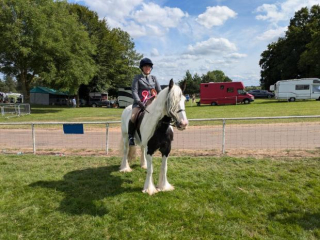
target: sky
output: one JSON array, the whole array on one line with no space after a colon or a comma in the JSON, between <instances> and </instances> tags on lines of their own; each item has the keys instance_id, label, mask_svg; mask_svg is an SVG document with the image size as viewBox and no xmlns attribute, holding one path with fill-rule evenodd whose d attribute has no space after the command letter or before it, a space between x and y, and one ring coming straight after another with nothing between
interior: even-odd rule
<instances>
[{"instance_id":1,"label":"sky","mask_svg":"<svg viewBox=\"0 0 320 240\"><path fill-rule=\"evenodd\" d=\"M161 84L167 84L172 77L175 82L182 80L188 69L193 76L196 72L200 76L214 70L221 70L234 81L242 81L245 86L259 86L260 70L259 62L261 53L265 50L269 44L284 36L290 21L296 11L302 8L320 4L320 0L191 0L68 0L68 2L81 4L98 13L99 18L106 19L109 27L114 28L118 27L130 34L135 45L136 51L146 57L150 58L154 64L152 74L156 76Z\"/></svg>"}]
</instances>

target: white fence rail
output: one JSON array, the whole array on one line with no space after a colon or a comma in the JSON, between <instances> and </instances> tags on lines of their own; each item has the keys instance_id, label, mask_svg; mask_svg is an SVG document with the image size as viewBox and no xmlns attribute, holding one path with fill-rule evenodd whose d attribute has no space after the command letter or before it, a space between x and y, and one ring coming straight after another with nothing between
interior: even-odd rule
<instances>
[{"instance_id":1,"label":"white fence rail","mask_svg":"<svg viewBox=\"0 0 320 240\"><path fill-rule=\"evenodd\" d=\"M30 114L30 104L1 104L0 106L1 112L1 116L5 117L10 116L18 116Z\"/></svg>"},{"instance_id":2,"label":"white fence rail","mask_svg":"<svg viewBox=\"0 0 320 240\"><path fill-rule=\"evenodd\" d=\"M288 150L292 149L311 150L316 149L320 147L320 116L284 116L282 117L229 118L195 119L189 120L191 124L186 131L181 131L174 129L174 134L173 149L197 151L214 150L223 153L231 150L240 149L244 151L267 150ZM61 152L65 150L70 150L76 153L88 151L103 151L108 154L110 151L114 151L119 149L121 138L120 120L109 122L55 122L19 123L0 123L0 149L4 152L13 149L17 151L32 152L35 154L39 151L49 150L55 152ZM84 130L84 134L64 134L63 128L63 124L83 124ZM199 124L198 122L205 122L198 126L191 126ZM309 119L305 122L303 119Z\"/></svg>"}]
</instances>

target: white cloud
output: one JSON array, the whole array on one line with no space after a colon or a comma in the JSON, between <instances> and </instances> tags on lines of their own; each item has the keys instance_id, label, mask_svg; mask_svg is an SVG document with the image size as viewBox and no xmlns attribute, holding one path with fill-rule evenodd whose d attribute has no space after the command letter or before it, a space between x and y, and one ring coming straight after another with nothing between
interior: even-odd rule
<instances>
[{"instance_id":1,"label":"white cloud","mask_svg":"<svg viewBox=\"0 0 320 240\"><path fill-rule=\"evenodd\" d=\"M123 26L122 28L123 30L128 32L129 33L131 37L136 38L141 37L146 35L147 33L146 27L144 26L139 25L132 21L129 21L126 26Z\"/></svg>"},{"instance_id":2,"label":"white cloud","mask_svg":"<svg viewBox=\"0 0 320 240\"><path fill-rule=\"evenodd\" d=\"M226 56L226 57L230 59L239 59L247 57L247 54L235 53L233 53Z\"/></svg>"},{"instance_id":3,"label":"white cloud","mask_svg":"<svg viewBox=\"0 0 320 240\"><path fill-rule=\"evenodd\" d=\"M196 20L198 23L204 26L209 29L213 27L214 26L219 26L223 24L224 22L230 18L235 18L237 15L237 13L225 6L217 6L215 7L207 7L207 10L202 14L200 14Z\"/></svg>"},{"instance_id":4,"label":"white cloud","mask_svg":"<svg viewBox=\"0 0 320 240\"><path fill-rule=\"evenodd\" d=\"M314 5L319 4L319 0L287 0L281 3L271 4L264 4L258 7L255 11L255 12L259 13L263 13L261 14L256 16L256 19L261 20L266 20L273 23L277 23L280 21L284 21L288 20L293 17L295 12L299 10L303 7L310 7Z\"/></svg>"},{"instance_id":5,"label":"white cloud","mask_svg":"<svg viewBox=\"0 0 320 240\"><path fill-rule=\"evenodd\" d=\"M219 54L223 54L232 51L236 51L236 47L234 43L231 43L228 39L222 38L211 38L206 41L199 42L194 45L195 46L189 45L188 48L188 54L197 55L206 55Z\"/></svg>"},{"instance_id":6,"label":"white cloud","mask_svg":"<svg viewBox=\"0 0 320 240\"><path fill-rule=\"evenodd\" d=\"M275 29L271 29L265 32L262 35L255 37L259 40L268 41L266 42L275 41L280 37L283 37L285 35L285 31L287 31L287 27L279 27Z\"/></svg>"},{"instance_id":7,"label":"white cloud","mask_svg":"<svg viewBox=\"0 0 320 240\"><path fill-rule=\"evenodd\" d=\"M198 60L199 58L199 56L197 56L189 54L181 54L183 55L179 56L180 59L193 60Z\"/></svg>"},{"instance_id":8,"label":"white cloud","mask_svg":"<svg viewBox=\"0 0 320 240\"><path fill-rule=\"evenodd\" d=\"M150 2L147 4L142 0L75 0L75 2L83 2L92 10L97 12L100 18L105 18L110 27L114 28L118 27L128 32L132 37L136 38L148 35L151 35L156 37L163 36L167 33L169 29L177 27L183 17L188 17L188 14L183 12L182 10L178 8L162 7L154 3Z\"/></svg>"},{"instance_id":9,"label":"white cloud","mask_svg":"<svg viewBox=\"0 0 320 240\"><path fill-rule=\"evenodd\" d=\"M157 49L155 48L153 48L151 52L151 56L159 56L159 53Z\"/></svg>"},{"instance_id":10,"label":"white cloud","mask_svg":"<svg viewBox=\"0 0 320 240\"><path fill-rule=\"evenodd\" d=\"M215 60L207 59L206 58L205 63L212 65L216 65L220 66L225 65L227 64L226 60L221 60L223 59Z\"/></svg>"},{"instance_id":11,"label":"white cloud","mask_svg":"<svg viewBox=\"0 0 320 240\"><path fill-rule=\"evenodd\" d=\"M157 67L166 69L169 68L178 68L178 64L174 62L158 62L157 65Z\"/></svg>"},{"instance_id":12,"label":"white cloud","mask_svg":"<svg viewBox=\"0 0 320 240\"><path fill-rule=\"evenodd\" d=\"M184 13L178 8L172 8L166 7L162 8L158 5L151 2L147 4L143 3L142 5L142 9L137 11L133 14L133 18L138 22L142 24L154 24L159 25L166 28L173 28L177 26L182 18L189 15Z\"/></svg>"},{"instance_id":13,"label":"white cloud","mask_svg":"<svg viewBox=\"0 0 320 240\"><path fill-rule=\"evenodd\" d=\"M113 19L114 21L119 20L117 21L121 21L126 17L138 6L144 1L142 0L75 0L75 2L83 2L92 10L96 11L101 18Z\"/></svg>"}]
</instances>

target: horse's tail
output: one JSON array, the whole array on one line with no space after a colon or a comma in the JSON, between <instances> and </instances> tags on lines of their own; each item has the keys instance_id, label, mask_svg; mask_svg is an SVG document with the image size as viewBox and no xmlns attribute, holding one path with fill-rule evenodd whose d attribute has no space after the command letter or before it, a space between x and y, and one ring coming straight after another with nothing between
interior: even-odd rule
<instances>
[{"instance_id":1,"label":"horse's tail","mask_svg":"<svg viewBox=\"0 0 320 240\"><path fill-rule=\"evenodd\" d=\"M128 161L131 162L133 162L136 158L136 146L133 146L129 147L128 157Z\"/></svg>"},{"instance_id":2,"label":"horse's tail","mask_svg":"<svg viewBox=\"0 0 320 240\"><path fill-rule=\"evenodd\" d=\"M128 145L129 149L127 158L129 162L130 162L134 161L137 155L136 150L136 146L133 146L129 147ZM120 153L123 153L124 147L124 143L122 139L121 138L119 145Z\"/></svg>"}]
</instances>

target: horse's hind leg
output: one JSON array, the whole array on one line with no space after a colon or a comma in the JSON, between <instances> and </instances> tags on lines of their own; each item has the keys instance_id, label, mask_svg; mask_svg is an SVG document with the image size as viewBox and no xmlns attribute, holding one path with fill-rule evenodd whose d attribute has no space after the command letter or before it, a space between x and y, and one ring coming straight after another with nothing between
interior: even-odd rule
<instances>
[{"instance_id":1,"label":"horse's hind leg","mask_svg":"<svg viewBox=\"0 0 320 240\"><path fill-rule=\"evenodd\" d=\"M128 160L129 147L128 140L127 136L123 136L123 155L122 162L120 168L120 172L130 172L133 170L130 167Z\"/></svg>"},{"instance_id":2,"label":"horse's hind leg","mask_svg":"<svg viewBox=\"0 0 320 240\"><path fill-rule=\"evenodd\" d=\"M174 187L168 182L167 175L167 164L168 156L164 155L163 154L162 159L161 170L159 175L159 179L158 183L157 188L159 191L170 191L174 190Z\"/></svg>"},{"instance_id":3,"label":"horse's hind leg","mask_svg":"<svg viewBox=\"0 0 320 240\"><path fill-rule=\"evenodd\" d=\"M141 168L146 169L147 169L147 164L145 154L145 147L141 146L141 155L140 162Z\"/></svg>"}]
</instances>

